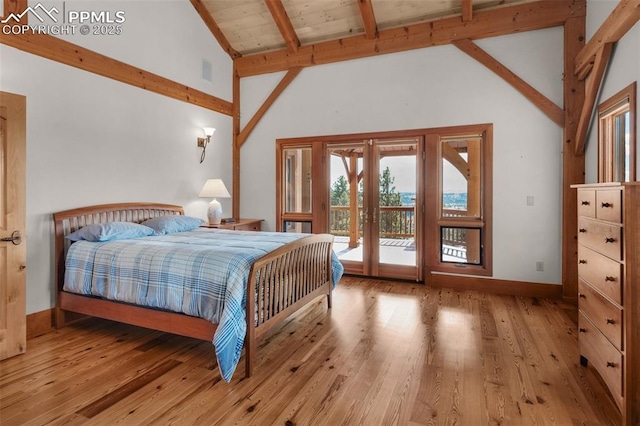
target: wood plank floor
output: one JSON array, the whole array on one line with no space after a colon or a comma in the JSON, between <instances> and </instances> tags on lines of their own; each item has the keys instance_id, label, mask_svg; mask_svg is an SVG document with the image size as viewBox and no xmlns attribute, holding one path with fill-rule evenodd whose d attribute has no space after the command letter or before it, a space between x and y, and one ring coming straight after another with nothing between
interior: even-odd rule
<instances>
[{"instance_id":1,"label":"wood plank floor","mask_svg":"<svg viewBox=\"0 0 640 426\"><path fill-rule=\"evenodd\" d=\"M287 322L260 346L254 377L244 380L243 359L230 384L221 380L210 343L95 319L91 319L28 341L27 353L0 363L0 425L73 424L288 425L620 425L620 416L593 370L579 366L574 309L560 302L427 287L417 284L345 277L335 292L333 309L327 311L325 299L319 299Z\"/></svg>"}]
</instances>

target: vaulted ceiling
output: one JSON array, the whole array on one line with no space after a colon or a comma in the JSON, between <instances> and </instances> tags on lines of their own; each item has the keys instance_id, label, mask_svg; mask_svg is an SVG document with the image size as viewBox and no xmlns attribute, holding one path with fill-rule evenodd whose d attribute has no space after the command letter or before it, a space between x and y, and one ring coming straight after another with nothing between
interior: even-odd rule
<instances>
[{"instance_id":1,"label":"vaulted ceiling","mask_svg":"<svg viewBox=\"0 0 640 426\"><path fill-rule=\"evenodd\" d=\"M190 0L222 48L233 58L237 74L242 77L395 52L451 43L461 40L472 40L562 25L568 17L584 15L584 1L580 0Z\"/></svg>"},{"instance_id":2,"label":"vaulted ceiling","mask_svg":"<svg viewBox=\"0 0 640 426\"><path fill-rule=\"evenodd\" d=\"M445 17L462 16L464 7L467 19L471 19L473 11L488 10L532 0L416 0L200 0L207 12L215 22L233 50L244 56L284 49L290 46L304 46L326 41L362 35L372 38L378 31L431 21Z\"/></svg>"}]
</instances>

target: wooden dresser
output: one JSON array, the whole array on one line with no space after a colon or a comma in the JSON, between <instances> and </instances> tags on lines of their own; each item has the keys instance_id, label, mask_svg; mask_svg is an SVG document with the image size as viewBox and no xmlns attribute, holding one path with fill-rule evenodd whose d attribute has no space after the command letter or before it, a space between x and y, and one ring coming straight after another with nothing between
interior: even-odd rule
<instances>
[{"instance_id":1,"label":"wooden dresser","mask_svg":"<svg viewBox=\"0 0 640 426\"><path fill-rule=\"evenodd\" d=\"M584 366L590 365L597 370L611 393L623 416L624 424L635 425L640 421L639 407L640 395L640 362L639 347L640 314L638 273L639 259L638 246L640 242L638 231L640 202L640 183L621 184L620 183L599 184L576 185L578 201L578 316L580 362Z\"/></svg>"}]
</instances>

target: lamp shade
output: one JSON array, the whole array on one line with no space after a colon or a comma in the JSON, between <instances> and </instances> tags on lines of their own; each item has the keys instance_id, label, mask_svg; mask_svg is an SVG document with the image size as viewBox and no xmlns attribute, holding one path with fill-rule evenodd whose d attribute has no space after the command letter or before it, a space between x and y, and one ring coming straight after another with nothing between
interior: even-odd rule
<instances>
[{"instance_id":1,"label":"lamp shade","mask_svg":"<svg viewBox=\"0 0 640 426\"><path fill-rule=\"evenodd\" d=\"M216 129L212 127L204 127L203 129L205 136L210 137L213 135Z\"/></svg>"},{"instance_id":2,"label":"lamp shade","mask_svg":"<svg viewBox=\"0 0 640 426\"><path fill-rule=\"evenodd\" d=\"M230 195L225 185L221 179L208 179L199 194L199 197L208 198L230 198Z\"/></svg>"}]
</instances>

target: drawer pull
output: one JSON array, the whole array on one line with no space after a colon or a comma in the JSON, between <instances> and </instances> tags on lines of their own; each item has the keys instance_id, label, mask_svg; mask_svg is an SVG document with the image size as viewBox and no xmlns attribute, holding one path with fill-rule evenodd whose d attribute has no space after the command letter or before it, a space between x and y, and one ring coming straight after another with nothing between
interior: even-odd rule
<instances>
[{"instance_id":1,"label":"drawer pull","mask_svg":"<svg viewBox=\"0 0 640 426\"><path fill-rule=\"evenodd\" d=\"M584 228L580 228L579 231L579 233L585 233L588 231Z\"/></svg>"},{"instance_id":2,"label":"drawer pull","mask_svg":"<svg viewBox=\"0 0 640 426\"><path fill-rule=\"evenodd\" d=\"M606 237L605 239L605 243L612 243L616 242L616 239L612 237Z\"/></svg>"},{"instance_id":3,"label":"drawer pull","mask_svg":"<svg viewBox=\"0 0 640 426\"><path fill-rule=\"evenodd\" d=\"M607 324L614 324L617 322L613 319L609 318L605 318Z\"/></svg>"},{"instance_id":4,"label":"drawer pull","mask_svg":"<svg viewBox=\"0 0 640 426\"><path fill-rule=\"evenodd\" d=\"M612 276L605 276L605 281L607 282L611 281L609 282L615 282L616 280L616 278Z\"/></svg>"},{"instance_id":5,"label":"drawer pull","mask_svg":"<svg viewBox=\"0 0 640 426\"><path fill-rule=\"evenodd\" d=\"M612 208L613 206L613 204L608 202L602 202L601 204L602 208Z\"/></svg>"},{"instance_id":6,"label":"drawer pull","mask_svg":"<svg viewBox=\"0 0 640 426\"><path fill-rule=\"evenodd\" d=\"M587 206L591 204L590 203L589 201L583 201L585 200L581 201L581 205Z\"/></svg>"},{"instance_id":7,"label":"drawer pull","mask_svg":"<svg viewBox=\"0 0 640 426\"><path fill-rule=\"evenodd\" d=\"M586 260L582 259L580 259L578 263L581 264L586 264L587 262Z\"/></svg>"},{"instance_id":8,"label":"drawer pull","mask_svg":"<svg viewBox=\"0 0 640 426\"><path fill-rule=\"evenodd\" d=\"M579 328L579 332L582 333L586 333L587 331L587 329L583 328Z\"/></svg>"},{"instance_id":9,"label":"drawer pull","mask_svg":"<svg viewBox=\"0 0 640 426\"><path fill-rule=\"evenodd\" d=\"M581 298L586 299L586 295L583 293L578 293L578 297Z\"/></svg>"},{"instance_id":10,"label":"drawer pull","mask_svg":"<svg viewBox=\"0 0 640 426\"><path fill-rule=\"evenodd\" d=\"M614 362L608 362L607 361L606 366L611 368L615 368L617 364Z\"/></svg>"}]
</instances>

